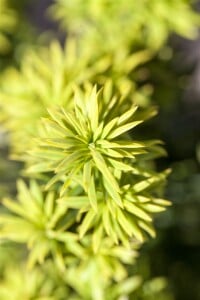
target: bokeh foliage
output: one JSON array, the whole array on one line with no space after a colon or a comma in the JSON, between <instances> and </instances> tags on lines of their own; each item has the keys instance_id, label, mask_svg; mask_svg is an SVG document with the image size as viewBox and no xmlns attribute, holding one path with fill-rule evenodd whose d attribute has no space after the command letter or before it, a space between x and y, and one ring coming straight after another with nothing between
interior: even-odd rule
<instances>
[{"instance_id":1,"label":"bokeh foliage","mask_svg":"<svg viewBox=\"0 0 200 300\"><path fill-rule=\"evenodd\" d=\"M134 1L123 1L105 0L95 1L89 0L85 1L79 0L72 1L68 0L59 0L54 3L50 9L51 15L56 19L61 20L64 28L84 39L84 43L88 43L96 46L95 50L110 51L115 51L119 47L135 46L138 47L146 47L155 50L159 49L167 39L170 32L173 31L179 34L190 38L197 34L197 30L196 25L199 24L199 16L192 10L190 5L191 1L179 0L172 1L142 0L138 2ZM118 34L122 32L124 34Z\"/></svg>"},{"instance_id":2,"label":"bokeh foliage","mask_svg":"<svg viewBox=\"0 0 200 300\"><path fill-rule=\"evenodd\" d=\"M10 3L4 1L4 17L0 23L0 33L4 42L1 46L9 45L18 58L10 61L9 66L2 64L5 70L0 73L0 121L9 138L11 157L23 162L23 179L17 181L17 196L10 195L3 197L0 217L0 264L2 268L0 286L0 298L5 299L15 299L60 300L64 299L79 300L119 300L123 299L150 300L173 300L174 296L168 288L167 280L158 274L156 279L146 275L137 262L144 255L144 264L148 269L150 261L146 260L144 252L140 255L140 246L151 245L148 238L156 236L154 221L155 215L165 210L170 202L164 199L164 190L169 170L161 166L162 171L158 171L156 167L157 158L167 155L161 142L153 137L163 136L159 123L154 133L150 132L153 124L148 122L156 113L155 103L162 111L166 111L166 103L162 98L163 93L168 100L165 83L169 75L163 67L163 61L170 60L172 53L166 43L169 36L172 32L191 39L196 35L200 16L192 9L190 1L183 0L169 1L143 1L137 2L115 1L56 0L48 9L48 14L60 22L66 42L64 46L54 37L50 44L41 46L39 37L36 44L32 40L33 36L30 29L31 42L28 47L20 19L24 6L11 5L11 10L6 8ZM173 195L173 183L168 190L169 198ZM13 262L6 253L7 249L13 254ZM9 38L17 31L20 38ZM157 78L161 80L162 85L156 82ZM173 182L174 170L170 176Z\"/></svg>"}]
</instances>

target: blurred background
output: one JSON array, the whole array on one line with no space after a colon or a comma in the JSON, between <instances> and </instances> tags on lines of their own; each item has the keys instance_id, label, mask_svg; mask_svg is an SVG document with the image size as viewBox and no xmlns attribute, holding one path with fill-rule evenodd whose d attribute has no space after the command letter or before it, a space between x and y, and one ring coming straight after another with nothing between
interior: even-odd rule
<instances>
[{"instance_id":1,"label":"blurred background","mask_svg":"<svg viewBox=\"0 0 200 300\"><path fill-rule=\"evenodd\" d=\"M169 288L176 300L200 300L200 294L200 35L194 40L186 39L173 34L168 38L167 46L162 48L154 58L146 66L148 73L146 77L141 79L141 85L148 81L154 88L152 97L159 109L159 114L145 126L141 129L143 135L157 137L164 141L168 154L167 158L160 159L156 162L159 169L168 168L172 169L165 191L166 196L174 204L154 221L158 232L156 239L149 242L143 246L137 268L147 279L156 276L166 276L169 281ZM47 17L46 8L54 2L49 0L37 1L19 0L21 1L12 1L11 5L18 11L19 17L14 33L9 33L13 45L11 49L0 54L0 66L1 70L12 64L19 65L20 55L28 45L34 45L39 35L41 43L55 36L62 42L65 34L59 29L58 24ZM0 191L2 195L15 194L15 181L21 166L19 162L8 160L9 146L9 139L6 133L0 127ZM200 3L195 6L196 11L200 11Z\"/></svg>"}]
</instances>

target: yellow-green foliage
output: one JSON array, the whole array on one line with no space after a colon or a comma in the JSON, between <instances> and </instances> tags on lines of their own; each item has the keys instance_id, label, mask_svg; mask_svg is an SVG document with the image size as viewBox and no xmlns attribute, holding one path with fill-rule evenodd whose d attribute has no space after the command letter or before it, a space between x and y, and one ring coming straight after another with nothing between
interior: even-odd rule
<instances>
[{"instance_id":1,"label":"yellow-green foliage","mask_svg":"<svg viewBox=\"0 0 200 300\"><path fill-rule=\"evenodd\" d=\"M7 268L4 274L4 276L0 281L0 300L32 300L30 299L38 300L64 300L69 293L68 287L62 284L62 280L57 271L57 274L54 267L54 273L52 267L53 267L51 263L47 262L46 266L42 269L37 267L31 270L27 268L24 264L20 264L18 260L18 263Z\"/></svg>"},{"instance_id":2,"label":"yellow-green foliage","mask_svg":"<svg viewBox=\"0 0 200 300\"><path fill-rule=\"evenodd\" d=\"M139 103L148 103L148 97L145 96L145 86L139 90L132 80L135 69L146 61L151 58L151 52L147 50L137 52L130 54L124 49L122 49L114 55L102 55L93 57L93 50L85 51L81 49L79 44L73 39L68 39L63 50L58 41L52 41L49 47L38 47L37 52L30 49L23 58L20 69L11 67L6 69L1 75L0 82L0 120L8 131L11 139L12 155L18 158L27 150L27 146L30 142L30 136L37 136L38 132L37 124L40 118L47 115L47 108L62 104L66 109L71 107L71 96L74 89L75 85L82 86L84 82L88 81L97 83L101 86L107 83L108 89L113 90L120 95L127 96L130 102ZM17 143L20 139L21 143ZM111 85L111 78L113 83Z\"/></svg>"},{"instance_id":3,"label":"yellow-green foliage","mask_svg":"<svg viewBox=\"0 0 200 300\"><path fill-rule=\"evenodd\" d=\"M60 194L62 198L58 200L69 208L78 209L85 215L79 230L81 238L92 226L95 235L94 248L97 250L105 234L109 236L114 243L122 242L127 245L130 236L141 242L145 240L141 228L154 236L155 234L151 225L151 214L163 210L169 203L163 200L153 198L147 191L164 180L165 174L157 174L142 167L143 161L148 160L149 155L162 155L164 152L157 141L133 141L127 133L141 123L149 116L149 112L137 112L137 108L134 104L130 109L124 111L124 101L107 95L106 88L99 92L95 88L87 90L84 94L77 90L74 99L73 109L68 111L62 108L58 110L49 110L50 118L43 120L44 128L41 138L36 140L36 146L30 153L34 157L29 159L29 167L26 171L30 174L48 172L53 172L57 174L51 178L46 185L46 190L58 181L61 185ZM70 186L78 183L82 191L78 194L70 195Z\"/></svg>"},{"instance_id":4,"label":"yellow-green foliage","mask_svg":"<svg viewBox=\"0 0 200 300\"><path fill-rule=\"evenodd\" d=\"M199 18L187 0L143 0L139 1L89 0L56 0L50 10L54 18L58 19L69 33L66 45L62 47L58 41L53 41L47 46L28 50L21 60L20 66L7 68L0 76L0 122L10 135L11 153L16 159L25 161L23 174L30 179L29 184L22 180L18 180L16 197L3 198L0 217L0 232L1 246L18 243L23 245L23 257L18 264L2 263L2 259L8 260L8 256L0 252L0 263L3 267L0 282L0 299L5 300L119 300L123 299L146 300L172 300L171 296L162 292L166 283L163 278L143 282L142 276L136 275L130 266L134 265L141 245L156 234L153 223L155 215L165 210L171 203L163 198L163 189L169 171L156 172L154 159L166 154L159 140L147 140L140 135L137 127L156 114L156 110L152 106L146 86L140 86L135 72L137 68L149 61L163 45L172 31L187 37L193 37ZM8 41L2 32L10 32L14 19L4 16L0 21L0 39L4 39L4 48Z\"/></svg>"},{"instance_id":5,"label":"yellow-green foliage","mask_svg":"<svg viewBox=\"0 0 200 300\"><path fill-rule=\"evenodd\" d=\"M0 118L3 122L5 127L11 134L11 144L14 148L14 153L22 152L27 146L28 139L32 136L37 135L37 122L41 117L46 115L46 108L55 105L61 105L70 106L69 97L75 84L82 84L84 80L89 80L91 76L97 72L94 64L90 69L88 65L88 58L79 53L75 40L68 40L67 45L63 51L58 42L52 42L49 48L39 48L37 53L30 49L23 59L20 70L13 68L6 69L5 73L1 74L0 93L0 103L1 111ZM17 143L20 139L21 143Z\"/></svg>"},{"instance_id":6,"label":"yellow-green foliage","mask_svg":"<svg viewBox=\"0 0 200 300\"><path fill-rule=\"evenodd\" d=\"M43 119L40 131L41 136L34 140L34 148L31 143L25 172L32 176L38 176L42 173L47 173L42 185L32 180L29 188L20 180L18 184L18 202L8 199L3 200L4 207L8 210L1 214L0 221L0 236L3 242L10 241L26 244L29 250L28 267L32 269L36 264L45 265L49 258L60 274L63 274L64 281L76 291L82 299L116 299L138 288L141 282L140 278L128 278L126 264L133 264L137 254L136 250L146 239L148 235L155 237L155 232L152 225L153 215L164 210L171 203L160 198L159 191L168 172L158 173L148 168L148 160L166 153L161 147L159 141L133 141L128 133L135 127L154 114L153 110L139 110L135 104L127 108L128 103L124 97L118 98L112 94L109 84L98 91L88 83L83 90L77 88L67 110L61 107L49 109L49 118ZM15 286L16 298L23 292L19 281ZM9 295L6 278L1 290ZM28 293L33 293L36 281L30 287L27 281ZM77 273L80 279L79 284L76 283ZM113 283L118 284L118 289Z\"/></svg>"},{"instance_id":7,"label":"yellow-green foliage","mask_svg":"<svg viewBox=\"0 0 200 300\"><path fill-rule=\"evenodd\" d=\"M106 286L103 285L104 280L103 275L98 268L96 270L95 265L88 264L88 261L84 261L87 268L87 276L85 270L82 266L78 267L73 264L65 275L58 272L49 260L43 268L39 267L30 270L24 265L20 264L7 268L3 279L0 280L0 294L1 300L32 300L30 299L39 300L88 300L93 299L97 300L101 299L108 300L117 300L133 292L135 300L151 300L155 299L162 300L170 300L174 299L169 294L164 291L166 286L166 280L160 277L144 282L140 276L136 276L123 280L119 283L113 282Z\"/></svg>"},{"instance_id":8,"label":"yellow-green foliage","mask_svg":"<svg viewBox=\"0 0 200 300\"><path fill-rule=\"evenodd\" d=\"M60 253L59 246L57 243L56 232L60 232L60 235L66 240L72 241L76 239L75 235L67 232L63 234L63 229L57 224L64 222L65 224L65 231L71 224L70 217L74 217L72 213L66 220L66 209L59 207L56 202L56 197L53 192L50 192L45 195L43 195L38 185L32 180L30 184L30 192L22 181L18 181L18 187L19 195L18 193L19 204L6 198L4 201L4 205L16 215L16 216L4 214L1 215L0 222L3 226L1 232L1 238L8 238L11 240L22 243L26 243L31 250L29 261L29 266L34 265L38 260L41 264L49 253L56 257Z\"/></svg>"},{"instance_id":9,"label":"yellow-green foliage","mask_svg":"<svg viewBox=\"0 0 200 300\"><path fill-rule=\"evenodd\" d=\"M80 272L80 277L87 277L80 282L81 288L87 283L87 293L97 295L98 291L102 293L113 280L119 281L123 280L127 277L127 272L123 264L132 264L137 254L135 245L132 249L127 249L119 245L114 245L111 239L105 238L96 252L93 248L92 243L93 236L89 235L79 242L77 234L70 232L77 222L77 214L66 205L61 205L56 200L54 192L43 193L38 185L35 181L31 181L30 190L21 180L18 184L18 202L7 199L4 200L4 204L14 215L6 213L2 214L0 220L1 228L0 239L7 239L17 242L26 243L30 251L28 262L28 267L31 268L38 262L42 265L47 256L54 260L54 265L59 273L62 273L63 278L68 283L73 286L75 277ZM14 284L19 285L19 293L22 292L21 280L26 274L20 274L20 276ZM40 278L36 280L30 281L30 288L34 288ZM91 291L91 283L95 286L95 290ZM0 293L4 291L5 287L0 287ZM32 272L34 277L35 271ZM104 299L97 297L96 299Z\"/></svg>"},{"instance_id":10,"label":"yellow-green foliage","mask_svg":"<svg viewBox=\"0 0 200 300\"><path fill-rule=\"evenodd\" d=\"M196 25L199 24L199 17L191 8L191 0L142 0L138 1L110 0L55 0L50 12L54 19L61 20L63 28L67 28L73 33L86 39L86 45L93 46L96 51L102 50L105 51L115 50L123 45L130 46L136 44L154 49L160 48L167 39L170 32L174 32L189 38L197 34Z\"/></svg>"}]
</instances>

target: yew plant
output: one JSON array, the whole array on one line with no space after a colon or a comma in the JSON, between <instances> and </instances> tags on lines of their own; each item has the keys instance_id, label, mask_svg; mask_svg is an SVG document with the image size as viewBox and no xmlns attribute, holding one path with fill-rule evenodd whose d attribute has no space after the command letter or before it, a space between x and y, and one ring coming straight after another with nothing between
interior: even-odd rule
<instances>
[{"instance_id":1,"label":"yew plant","mask_svg":"<svg viewBox=\"0 0 200 300\"><path fill-rule=\"evenodd\" d=\"M164 198L164 188L169 170L156 171L155 159L166 154L161 141L143 138L136 129L142 126L159 111L154 106L146 88L137 82L135 72L144 66L162 48L171 30L187 36L194 33L199 20L187 1L143 1L138 5L124 1L73 1L56 0L48 12L68 30L68 36L64 47L56 40L51 41L49 45L39 45L34 49L27 49L19 67L11 66L0 74L0 122L9 135L10 143L10 157L23 162L23 169L19 176L16 197L8 196L2 199L2 205L0 217L0 263L2 270L0 285L0 300L27 300L96 300L149 299L172 300L172 296L164 291L165 279L157 278L147 281L135 269L141 246L151 238L155 238L154 216L167 208L171 203ZM168 12L174 12L174 7L178 8L176 19ZM145 18L153 13L156 17L147 22ZM126 29L124 35L118 34L121 26ZM8 249L13 257L12 262L6 253ZM154 34L158 24L158 35ZM145 44L142 40L147 37Z\"/></svg>"}]
</instances>

